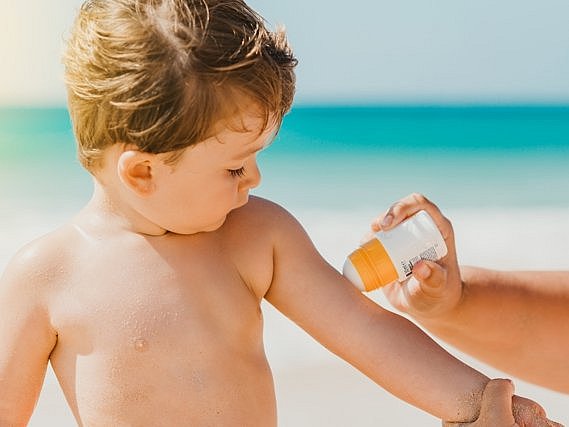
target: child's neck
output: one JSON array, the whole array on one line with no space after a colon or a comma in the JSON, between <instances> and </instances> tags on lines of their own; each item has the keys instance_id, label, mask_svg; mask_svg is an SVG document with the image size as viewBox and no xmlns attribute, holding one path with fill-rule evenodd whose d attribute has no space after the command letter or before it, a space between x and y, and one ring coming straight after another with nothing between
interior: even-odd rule
<instances>
[{"instance_id":1,"label":"child's neck","mask_svg":"<svg viewBox=\"0 0 569 427\"><path fill-rule=\"evenodd\" d=\"M165 235L168 231L144 217L125 201L121 199L120 195L109 186L102 184L96 179L94 179L94 190L92 198L77 218L81 225L87 227L97 233L112 233L123 232L154 236Z\"/></svg>"}]
</instances>

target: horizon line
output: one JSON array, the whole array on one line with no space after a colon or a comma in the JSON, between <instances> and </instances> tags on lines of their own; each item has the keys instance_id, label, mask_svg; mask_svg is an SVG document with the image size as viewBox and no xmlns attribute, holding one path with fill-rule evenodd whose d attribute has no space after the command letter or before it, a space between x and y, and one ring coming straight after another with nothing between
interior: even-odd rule
<instances>
[{"instance_id":1,"label":"horizon line","mask_svg":"<svg viewBox=\"0 0 569 427\"><path fill-rule=\"evenodd\" d=\"M491 108L569 108L569 100L564 101L550 102L411 102L413 101L405 102L400 101L396 102L352 101L303 101L295 102L292 106L291 111L297 108L301 109L320 108L391 108L395 109L400 108L426 108L424 109L450 108L464 109ZM66 104L56 103L47 103L45 104L0 104L0 110L8 111L23 110L65 110L69 108Z\"/></svg>"}]
</instances>

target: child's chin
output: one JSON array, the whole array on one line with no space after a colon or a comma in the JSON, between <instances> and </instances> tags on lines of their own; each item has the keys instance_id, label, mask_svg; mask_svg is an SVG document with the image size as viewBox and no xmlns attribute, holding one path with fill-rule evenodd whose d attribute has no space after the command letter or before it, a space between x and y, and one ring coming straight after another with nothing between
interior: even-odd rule
<instances>
[{"instance_id":1,"label":"child's chin","mask_svg":"<svg viewBox=\"0 0 569 427\"><path fill-rule=\"evenodd\" d=\"M222 227L225 222L226 218L225 216L220 222L216 223L204 228L203 232L208 232L215 231Z\"/></svg>"},{"instance_id":2,"label":"child's chin","mask_svg":"<svg viewBox=\"0 0 569 427\"><path fill-rule=\"evenodd\" d=\"M218 230L221 226L225 223L226 217L224 217L218 221L218 222L197 227L196 226L192 227L181 227L174 229L168 230L171 232L176 234L187 235L195 234L203 232L210 232Z\"/></svg>"}]
</instances>

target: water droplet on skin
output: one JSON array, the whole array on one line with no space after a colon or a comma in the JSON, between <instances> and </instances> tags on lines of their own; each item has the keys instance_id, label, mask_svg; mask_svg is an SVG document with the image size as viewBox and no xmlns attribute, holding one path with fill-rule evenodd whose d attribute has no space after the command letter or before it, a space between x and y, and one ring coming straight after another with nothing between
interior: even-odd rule
<instances>
[{"instance_id":1,"label":"water droplet on skin","mask_svg":"<svg viewBox=\"0 0 569 427\"><path fill-rule=\"evenodd\" d=\"M148 349L148 345L147 341L141 338L139 338L134 341L134 347L136 351L140 352L144 352Z\"/></svg>"}]
</instances>

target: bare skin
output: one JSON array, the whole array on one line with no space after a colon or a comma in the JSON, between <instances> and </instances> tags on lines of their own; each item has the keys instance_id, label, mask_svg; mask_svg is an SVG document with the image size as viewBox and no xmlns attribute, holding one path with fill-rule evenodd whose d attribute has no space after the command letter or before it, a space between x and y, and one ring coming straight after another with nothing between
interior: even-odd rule
<instances>
[{"instance_id":1,"label":"bare skin","mask_svg":"<svg viewBox=\"0 0 569 427\"><path fill-rule=\"evenodd\" d=\"M0 282L0 342L4 343L0 352L0 426L25 426L39 393L47 364L50 360L79 426L165 425L222 426L269 426L277 423L273 381L263 348L261 300L265 298L324 345L392 393L439 418L459 422L473 421L479 416L481 397L488 378L452 357L406 319L383 309L361 294L321 258L296 220L281 207L262 199L248 199L248 193L260 180L255 154L269 143L273 130L237 132L234 125L185 152L175 167L165 162L164 156L145 153L119 143L106 151L102 169L96 174L94 198L70 223L25 247L11 262ZM519 399L519 407L540 408L534 402ZM250 115L248 128L259 129L259 120Z\"/></svg>"},{"instance_id":2,"label":"bare skin","mask_svg":"<svg viewBox=\"0 0 569 427\"><path fill-rule=\"evenodd\" d=\"M455 238L452 224L431 201L421 194L412 194L395 203L371 224L372 232L391 229L420 210L426 210L434 220L444 238L448 248L448 255L438 262L422 261L414 266L413 277L404 283L394 283L384 288L384 292L394 307L410 315L430 331L459 348L507 372L556 390L567 392L569 384L566 372L568 347L564 338L567 334L569 322L563 320L567 317L568 291L568 274L563 272L500 272L471 267L459 268L455 246ZM491 406L487 396L484 411L512 412L512 404L508 397L509 391L503 382L496 382L491 388L490 395L496 404ZM491 416L481 414L476 426L496 426ZM527 412L528 419L536 408L522 409L515 407L518 397L514 396L513 410L519 423L519 412ZM545 412L538 411L544 418L538 425L560 425L552 421L545 419ZM535 345L539 346L540 357L535 357ZM555 366L555 376L551 372L551 366Z\"/></svg>"},{"instance_id":3,"label":"bare skin","mask_svg":"<svg viewBox=\"0 0 569 427\"><path fill-rule=\"evenodd\" d=\"M425 261L415 265L413 278L403 285L395 284L385 288L386 294L396 308L411 315L427 329L462 350L506 372L542 386L564 393L569 393L569 342L566 338L569 333L569 271L500 271L464 266L459 269L456 260L452 225L432 202L420 195L411 195L394 204L387 214L393 218L387 229L421 209L427 209L435 219L447 241L450 251L449 255L440 263ZM376 230L385 216L381 216L373 226Z\"/></svg>"},{"instance_id":4,"label":"bare skin","mask_svg":"<svg viewBox=\"0 0 569 427\"><path fill-rule=\"evenodd\" d=\"M21 255L40 266L37 275L50 277L48 282L29 284L41 288L49 318L49 327L45 327L42 347L31 356L45 360L48 355L70 406L78 422L88 426L131 425L174 425L182 420L189 425L236 425L246 420L254 426L250 416L253 410L259 415L259 426L275 418L275 403L270 370L264 355L262 336L262 318L259 307L260 297L241 279L240 274L250 271L259 263L258 279L266 283L270 277L270 257L269 251L247 265L239 264L239 254L229 248L239 248L238 235L231 236L231 226L215 232L189 236L170 234L159 236L143 236L117 230L102 231L94 226L86 226L82 217L28 249ZM9 384L14 384L28 364L8 372L15 377ZM57 258L39 253L41 245L47 245ZM25 399L30 391L27 387L18 394ZM265 249L247 245L250 250Z\"/></svg>"},{"instance_id":5,"label":"bare skin","mask_svg":"<svg viewBox=\"0 0 569 427\"><path fill-rule=\"evenodd\" d=\"M485 388L482 399L481 412L477 420L472 423L443 423L443 427L519 427L514 418L513 413L512 402L514 387L511 381L503 379L492 379Z\"/></svg>"}]
</instances>

